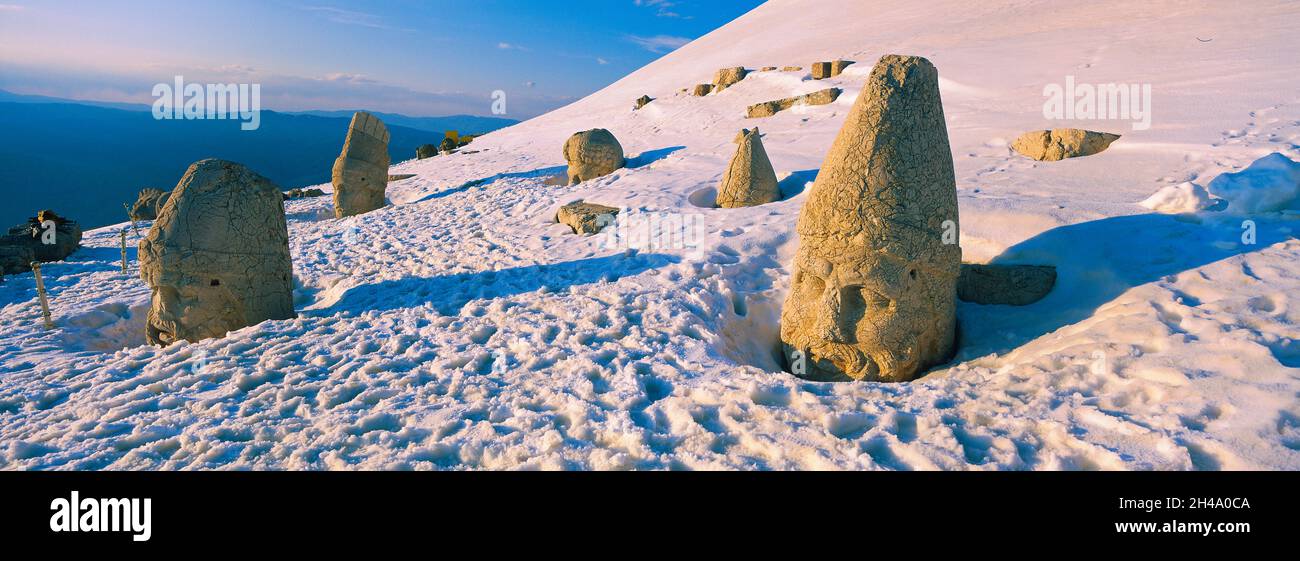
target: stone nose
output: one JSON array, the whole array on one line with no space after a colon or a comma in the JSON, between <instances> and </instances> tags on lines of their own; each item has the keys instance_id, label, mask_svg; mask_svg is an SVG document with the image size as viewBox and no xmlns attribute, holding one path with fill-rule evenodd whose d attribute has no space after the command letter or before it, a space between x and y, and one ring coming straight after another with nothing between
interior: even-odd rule
<instances>
[{"instance_id":1,"label":"stone nose","mask_svg":"<svg viewBox=\"0 0 1300 561\"><path fill-rule=\"evenodd\" d=\"M175 288L168 286L159 286L154 293L154 306L156 315L160 319L170 321L174 321L180 312L180 301L179 296Z\"/></svg>"},{"instance_id":2,"label":"stone nose","mask_svg":"<svg viewBox=\"0 0 1300 561\"><path fill-rule=\"evenodd\" d=\"M815 314L813 332L816 337L821 340L839 343L849 343L848 331L843 327L843 305L842 288L833 284L828 284L815 305Z\"/></svg>"}]
</instances>

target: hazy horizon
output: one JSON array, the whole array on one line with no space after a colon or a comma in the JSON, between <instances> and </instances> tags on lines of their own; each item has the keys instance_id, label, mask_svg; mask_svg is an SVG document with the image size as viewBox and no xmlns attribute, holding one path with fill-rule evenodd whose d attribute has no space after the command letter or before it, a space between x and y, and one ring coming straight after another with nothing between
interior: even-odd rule
<instances>
[{"instance_id":1,"label":"hazy horizon","mask_svg":"<svg viewBox=\"0 0 1300 561\"><path fill-rule=\"evenodd\" d=\"M262 109L284 112L350 110L361 109L419 117L455 115L492 115L492 92L499 90L507 94L506 114L494 115L523 121L580 99L761 4L760 0L709 2L698 0L579 0L562 12L535 2L508 0L461 3L407 0L301 3L286 1L233 0L218 10L203 10L200 17L188 17L172 3L159 1L76 3L65 0L6 0L0 4L0 88L19 95L38 95L81 101L149 104L153 86L183 75L188 83L261 83Z\"/></svg>"}]
</instances>

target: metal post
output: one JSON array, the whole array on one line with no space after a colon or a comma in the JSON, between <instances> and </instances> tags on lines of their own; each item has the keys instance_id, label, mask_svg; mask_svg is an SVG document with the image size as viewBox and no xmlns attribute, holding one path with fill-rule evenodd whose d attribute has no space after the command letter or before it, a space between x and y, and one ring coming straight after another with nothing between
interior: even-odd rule
<instances>
[{"instance_id":1,"label":"metal post","mask_svg":"<svg viewBox=\"0 0 1300 561\"><path fill-rule=\"evenodd\" d=\"M44 328L47 330L53 329L53 325L49 308L47 296L44 285L39 262L33 261L31 264L33 271L44 323Z\"/></svg>"}]
</instances>

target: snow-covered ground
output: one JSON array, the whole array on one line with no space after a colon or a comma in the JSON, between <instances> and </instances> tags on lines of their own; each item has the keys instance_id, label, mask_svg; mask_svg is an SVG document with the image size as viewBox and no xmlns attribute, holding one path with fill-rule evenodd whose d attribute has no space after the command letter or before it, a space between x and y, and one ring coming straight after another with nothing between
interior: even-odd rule
<instances>
[{"instance_id":1,"label":"snow-covered ground","mask_svg":"<svg viewBox=\"0 0 1300 561\"><path fill-rule=\"evenodd\" d=\"M287 203L300 317L252 326L217 340L159 348L144 345L143 320L149 296L135 269L119 273L118 226L92 231L71 260L44 266L57 329L42 331L31 273L8 278L0 291L0 468L17 469L1295 469L1300 467L1300 219L1296 212L1166 214L1139 205L1163 187L1208 182L1274 152L1300 161L1299 7L1295 3L859 1L775 0L575 104L473 141L473 153L398 163L391 171L418 175L389 185L390 207L351 219L333 220L328 197ZM876 59L887 52L926 56L938 66L957 173L965 260L1056 264L1061 282L1045 300L1026 307L960 305L961 349L954 362L910 384L812 383L782 373L775 357L778 317L798 239L793 226L810 182ZM691 215L705 230L698 247L623 249L552 223L557 207L579 198L648 213ZM1050 121L1043 118L1043 87L1071 77L1078 83L1151 84L1151 129L1133 131L1128 121ZM788 199L746 210L697 207L722 176L738 129L759 125ZM633 157L630 168L573 187L547 183L564 166L560 148L570 133L594 127L609 128ZM1065 125L1124 135L1100 155L1040 164L1010 153L1006 145L1024 131ZM768 119L745 120L745 106L832 86L846 90L833 105L795 108ZM714 96L691 98L678 90L710 80L716 68L803 65L804 72L761 72ZM858 61L837 79L811 81L809 63L836 58ZM1253 220L1256 244L1243 243L1243 220ZM642 93L657 99L640 111L630 109Z\"/></svg>"}]
</instances>

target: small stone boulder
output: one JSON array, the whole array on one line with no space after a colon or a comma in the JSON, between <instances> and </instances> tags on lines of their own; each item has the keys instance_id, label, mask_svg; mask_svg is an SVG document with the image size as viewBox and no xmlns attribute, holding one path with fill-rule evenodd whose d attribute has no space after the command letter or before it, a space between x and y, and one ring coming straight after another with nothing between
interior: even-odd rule
<instances>
[{"instance_id":1,"label":"small stone boulder","mask_svg":"<svg viewBox=\"0 0 1300 561\"><path fill-rule=\"evenodd\" d=\"M1024 156L1040 161L1056 161L1067 158L1087 156L1099 153L1107 149L1109 145L1120 137L1120 135L1079 129L1065 128L1061 129L1032 131L1023 134L1012 143L1011 148Z\"/></svg>"},{"instance_id":2,"label":"small stone boulder","mask_svg":"<svg viewBox=\"0 0 1300 561\"><path fill-rule=\"evenodd\" d=\"M760 69L761 72L768 72L777 70L777 66L765 66Z\"/></svg>"},{"instance_id":3,"label":"small stone boulder","mask_svg":"<svg viewBox=\"0 0 1300 561\"><path fill-rule=\"evenodd\" d=\"M83 231L75 221L59 216L51 210L42 210L25 223L9 228L6 234L0 238L0 267L4 274L13 274L30 271L32 261L49 262L62 261L80 247Z\"/></svg>"},{"instance_id":4,"label":"small stone boulder","mask_svg":"<svg viewBox=\"0 0 1300 561\"><path fill-rule=\"evenodd\" d=\"M306 189L296 188L283 193L284 200L310 198L323 196L326 194L323 190L315 188Z\"/></svg>"},{"instance_id":5,"label":"small stone boulder","mask_svg":"<svg viewBox=\"0 0 1300 561\"><path fill-rule=\"evenodd\" d=\"M588 235L598 233L606 226L614 223L619 212L618 208L578 200L565 205L557 212L556 221L571 227L575 234L581 234Z\"/></svg>"},{"instance_id":6,"label":"small stone boulder","mask_svg":"<svg viewBox=\"0 0 1300 561\"><path fill-rule=\"evenodd\" d=\"M647 95L643 95L634 102L634 111L642 108L653 101L653 99Z\"/></svg>"},{"instance_id":7,"label":"small stone boulder","mask_svg":"<svg viewBox=\"0 0 1300 561\"><path fill-rule=\"evenodd\" d=\"M447 137L439 144L439 149L442 154L447 155L454 153L459 146L457 140Z\"/></svg>"},{"instance_id":8,"label":"small stone boulder","mask_svg":"<svg viewBox=\"0 0 1300 561\"><path fill-rule=\"evenodd\" d=\"M381 208L385 205L385 193L390 162L388 151L389 133L380 119L367 112L361 111L355 113L349 127L340 156L336 159L332 171L333 195L336 219L365 213Z\"/></svg>"},{"instance_id":9,"label":"small stone boulder","mask_svg":"<svg viewBox=\"0 0 1300 561\"><path fill-rule=\"evenodd\" d=\"M781 68L781 71L789 72L792 71L802 71L804 67L800 66L786 66Z\"/></svg>"},{"instance_id":10,"label":"small stone boulder","mask_svg":"<svg viewBox=\"0 0 1300 561\"><path fill-rule=\"evenodd\" d=\"M424 144L417 147L416 154L417 159L421 160L436 156L438 153L438 146L431 144Z\"/></svg>"},{"instance_id":11,"label":"small stone boulder","mask_svg":"<svg viewBox=\"0 0 1300 561\"><path fill-rule=\"evenodd\" d=\"M697 97L701 97L709 95L712 91L714 87L712 84L699 84L694 87L692 91L692 95Z\"/></svg>"},{"instance_id":12,"label":"small stone boulder","mask_svg":"<svg viewBox=\"0 0 1300 561\"><path fill-rule=\"evenodd\" d=\"M158 211L165 202L169 194L159 189L151 188L146 188L141 190L129 211L130 219L134 221L147 220L152 220L156 219Z\"/></svg>"},{"instance_id":13,"label":"small stone boulder","mask_svg":"<svg viewBox=\"0 0 1300 561\"><path fill-rule=\"evenodd\" d=\"M743 67L732 67L718 70L715 75L714 84L716 92L720 92L737 83L744 79L749 72Z\"/></svg>"},{"instance_id":14,"label":"small stone boulder","mask_svg":"<svg viewBox=\"0 0 1300 561\"><path fill-rule=\"evenodd\" d=\"M1056 267L1043 265L1003 265L962 263L957 285L957 296L961 300L978 304L1023 306L1039 301L1053 289L1057 276Z\"/></svg>"},{"instance_id":15,"label":"small stone boulder","mask_svg":"<svg viewBox=\"0 0 1300 561\"><path fill-rule=\"evenodd\" d=\"M781 196L775 171L765 151L758 128L752 130L742 129L735 140L738 147L723 177L717 192L716 205L723 208L731 208L755 206L780 200Z\"/></svg>"},{"instance_id":16,"label":"small stone boulder","mask_svg":"<svg viewBox=\"0 0 1300 561\"><path fill-rule=\"evenodd\" d=\"M624 153L620 143L608 130L598 128L574 134L567 140L563 148L563 153L568 165L567 175L570 184L574 184L610 174L625 165Z\"/></svg>"}]
</instances>

